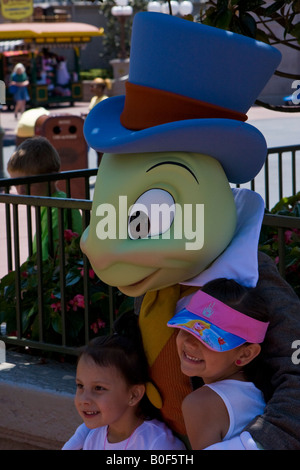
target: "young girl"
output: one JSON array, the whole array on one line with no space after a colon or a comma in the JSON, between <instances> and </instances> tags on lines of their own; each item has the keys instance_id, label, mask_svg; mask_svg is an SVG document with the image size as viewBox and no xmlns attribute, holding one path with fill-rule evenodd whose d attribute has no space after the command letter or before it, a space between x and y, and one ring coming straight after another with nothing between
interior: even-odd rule
<instances>
[{"instance_id":1,"label":"young girl","mask_svg":"<svg viewBox=\"0 0 300 470\"><path fill-rule=\"evenodd\" d=\"M75 400L75 406L84 423L77 430L72 438L64 445L63 450L183 450L186 448L181 441L175 437L165 424L157 419L152 419L157 413L145 394L148 380L148 367L146 358L142 349L138 331L136 325L137 321L126 316L126 328L133 335L134 341L123 333L116 333L109 337L103 338L97 338L84 348L79 358L76 377L77 389Z\"/></svg>"},{"instance_id":2,"label":"young girl","mask_svg":"<svg viewBox=\"0 0 300 470\"><path fill-rule=\"evenodd\" d=\"M29 96L27 88L29 84L28 78L26 72L24 65L20 63L17 63L14 68L11 77L10 86L15 88L14 94L15 106L15 110L14 110L16 120L18 117L18 111L22 114L25 110L26 105L26 101L29 101Z\"/></svg>"},{"instance_id":3,"label":"young girl","mask_svg":"<svg viewBox=\"0 0 300 470\"><path fill-rule=\"evenodd\" d=\"M168 326L179 328L176 342L181 365L182 372L189 377L201 377L205 385L195 390L184 399L182 407L187 433L192 449L197 450L206 449L216 443L228 440L240 435L247 424L257 416L263 413L265 402L261 391L249 380L251 376L250 368L258 358L268 325L266 321L264 306L261 300L255 295L255 289L248 289L241 286L234 281L225 279L219 279L208 283L194 295L188 305L168 322ZM218 449L226 448L219 444Z\"/></svg>"}]
</instances>

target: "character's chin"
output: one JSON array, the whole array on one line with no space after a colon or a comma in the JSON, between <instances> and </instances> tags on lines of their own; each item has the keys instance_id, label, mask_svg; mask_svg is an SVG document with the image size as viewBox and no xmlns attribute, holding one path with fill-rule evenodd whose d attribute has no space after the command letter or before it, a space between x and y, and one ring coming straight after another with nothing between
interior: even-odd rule
<instances>
[{"instance_id":1,"label":"character's chin","mask_svg":"<svg viewBox=\"0 0 300 470\"><path fill-rule=\"evenodd\" d=\"M148 276L132 284L125 286L118 286L118 289L126 295L134 297L136 297L144 294L146 291L151 290L151 283L152 279L156 276L159 271L160 270L156 270Z\"/></svg>"}]
</instances>

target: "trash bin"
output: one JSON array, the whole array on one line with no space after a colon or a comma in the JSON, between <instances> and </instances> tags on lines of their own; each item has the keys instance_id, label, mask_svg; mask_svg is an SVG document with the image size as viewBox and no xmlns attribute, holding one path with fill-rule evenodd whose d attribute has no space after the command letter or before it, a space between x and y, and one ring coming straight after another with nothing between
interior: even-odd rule
<instances>
[{"instance_id":1,"label":"trash bin","mask_svg":"<svg viewBox=\"0 0 300 470\"><path fill-rule=\"evenodd\" d=\"M67 171L71 170L84 169L88 168L88 148L84 137L83 130L84 119L80 116L65 114L59 114L55 115L51 115L38 118L35 125L35 134L46 137L55 148L59 154L61 159L61 171ZM75 178L71 183L71 198L85 199L85 185L84 178ZM57 183L60 190L66 191L66 183L62 181Z\"/></svg>"}]
</instances>

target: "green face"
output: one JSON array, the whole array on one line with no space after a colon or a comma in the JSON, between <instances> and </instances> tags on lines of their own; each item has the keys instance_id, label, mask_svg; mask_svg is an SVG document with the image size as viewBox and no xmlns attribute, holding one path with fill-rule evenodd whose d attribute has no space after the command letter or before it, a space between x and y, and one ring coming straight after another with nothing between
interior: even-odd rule
<instances>
[{"instance_id":1,"label":"green face","mask_svg":"<svg viewBox=\"0 0 300 470\"><path fill-rule=\"evenodd\" d=\"M162 153L124 154L104 154L97 177L90 224L82 236L81 247L99 278L109 285L116 286L128 296L137 296L149 291L162 288L185 281L197 275L210 265L227 246L231 240L236 226L236 208L229 184L221 165L211 157L199 154L179 152L166 152Z\"/></svg>"}]
</instances>

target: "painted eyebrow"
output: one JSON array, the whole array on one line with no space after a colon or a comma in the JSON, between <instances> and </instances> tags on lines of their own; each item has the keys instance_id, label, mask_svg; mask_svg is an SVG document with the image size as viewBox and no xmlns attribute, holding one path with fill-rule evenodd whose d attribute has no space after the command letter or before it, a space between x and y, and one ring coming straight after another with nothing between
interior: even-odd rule
<instances>
[{"instance_id":1,"label":"painted eyebrow","mask_svg":"<svg viewBox=\"0 0 300 470\"><path fill-rule=\"evenodd\" d=\"M190 168L189 168L185 165L182 163L171 161L166 161L164 162L160 162L156 164L149 168L146 172L148 172L153 169L159 166L167 164L176 165L182 167L188 171L194 178L199 185L199 182L197 178Z\"/></svg>"}]
</instances>

